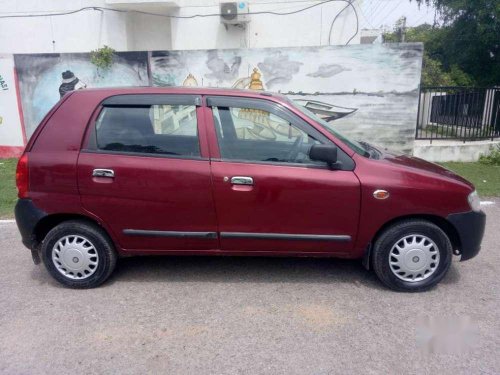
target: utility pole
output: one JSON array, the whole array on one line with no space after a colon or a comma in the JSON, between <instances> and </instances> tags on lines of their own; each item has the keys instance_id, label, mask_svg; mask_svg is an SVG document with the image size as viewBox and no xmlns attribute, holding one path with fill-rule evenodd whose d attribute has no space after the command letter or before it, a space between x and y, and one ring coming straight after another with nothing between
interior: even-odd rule
<instances>
[{"instance_id":1,"label":"utility pole","mask_svg":"<svg viewBox=\"0 0 500 375\"><path fill-rule=\"evenodd\" d=\"M398 41L402 43L405 42L406 32L406 18L407 17L403 16L396 22L395 29L396 33L398 37Z\"/></svg>"},{"instance_id":2,"label":"utility pole","mask_svg":"<svg viewBox=\"0 0 500 375\"><path fill-rule=\"evenodd\" d=\"M400 40L402 43L405 42L406 30L406 18L404 15L401 20L402 21L401 25L401 29L400 33L401 37L401 40Z\"/></svg>"}]
</instances>

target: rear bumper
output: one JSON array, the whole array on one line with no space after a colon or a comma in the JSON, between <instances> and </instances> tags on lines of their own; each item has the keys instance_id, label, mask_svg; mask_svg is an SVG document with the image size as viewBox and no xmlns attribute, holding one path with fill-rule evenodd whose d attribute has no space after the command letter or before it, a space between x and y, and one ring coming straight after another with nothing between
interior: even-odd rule
<instances>
[{"instance_id":1,"label":"rear bumper","mask_svg":"<svg viewBox=\"0 0 500 375\"><path fill-rule=\"evenodd\" d=\"M479 212L470 211L464 213L452 214L447 217L448 221L453 225L456 230L460 240L461 246L459 250L461 255L461 262L475 257L479 253L481 246L481 242L484 234L486 219L485 213L481 211Z\"/></svg>"},{"instance_id":2,"label":"rear bumper","mask_svg":"<svg viewBox=\"0 0 500 375\"><path fill-rule=\"evenodd\" d=\"M15 217L17 225L21 235L23 244L29 249L33 250L37 244L36 238L34 234L34 230L36 226L43 217L47 216L47 213L46 213L35 206L33 202L29 199L19 199L16 204L15 209Z\"/></svg>"}]
</instances>

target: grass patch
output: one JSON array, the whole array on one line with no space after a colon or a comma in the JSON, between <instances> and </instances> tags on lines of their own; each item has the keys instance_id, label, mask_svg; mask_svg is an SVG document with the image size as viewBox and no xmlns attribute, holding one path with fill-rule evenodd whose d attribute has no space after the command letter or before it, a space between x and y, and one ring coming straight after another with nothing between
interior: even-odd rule
<instances>
[{"instance_id":1,"label":"grass patch","mask_svg":"<svg viewBox=\"0 0 500 375\"><path fill-rule=\"evenodd\" d=\"M17 159L0 159L0 219L13 218L14 216L14 206L16 202L17 198L17 191L15 183L15 172L17 163Z\"/></svg>"},{"instance_id":2,"label":"grass patch","mask_svg":"<svg viewBox=\"0 0 500 375\"><path fill-rule=\"evenodd\" d=\"M453 171L459 175L465 178L474 184L478 192L481 197L493 197L500 196L500 166L488 165L477 163L448 162L446 163L440 163L445 167Z\"/></svg>"}]
</instances>

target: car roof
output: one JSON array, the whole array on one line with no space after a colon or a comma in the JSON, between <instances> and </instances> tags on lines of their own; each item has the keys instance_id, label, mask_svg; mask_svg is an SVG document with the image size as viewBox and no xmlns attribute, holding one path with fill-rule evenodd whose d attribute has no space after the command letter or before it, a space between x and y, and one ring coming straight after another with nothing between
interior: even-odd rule
<instances>
[{"instance_id":1,"label":"car roof","mask_svg":"<svg viewBox=\"0 0 500 375\"><path fill-rule=\"evenodd\" d=\"M261 91L245 89L212 88L210 87L178 87L174 86L164 87L138 86L140 87L133 86L135 87L116 87L94 88L87 88L75 91L72 93L83 93L90 94L94 92L101 97L104 91L106 96L122 95L129 94L173 94L198 95L236 96L241 97L258 98L271 97L278 101L287 101L286 97L283 94L266 91Z\"/></svg>"}]
</instances>

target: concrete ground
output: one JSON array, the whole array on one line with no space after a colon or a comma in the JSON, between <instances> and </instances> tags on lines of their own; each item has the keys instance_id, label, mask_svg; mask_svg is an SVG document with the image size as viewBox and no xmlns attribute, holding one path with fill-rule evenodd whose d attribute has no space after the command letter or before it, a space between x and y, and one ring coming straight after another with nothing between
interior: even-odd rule
<instances>
[{"instance_id":1,"label":"concrete ground","mask_svg":"<svg viewBox=\"0 0 500 375\"><path fill-rule=\"evenodd\" d=\"M33 265L29 252L22 245L14 223L0 223L0 240L0 372L8 374L95 373L143 374L148 373L181 374L489 374L500 374L500 199L495 205L483 206L489 217L482 251L476 259L462 263L455 263L442 283L430 292L418 294L395 293L382 287L373 274L364 270L358 262L323 259L224 258L192 257L138 258L121 260L111 279L102 287L92 290L72 290L63 288L51 279L43 267Z\"/></svg>"}]
</instances>

